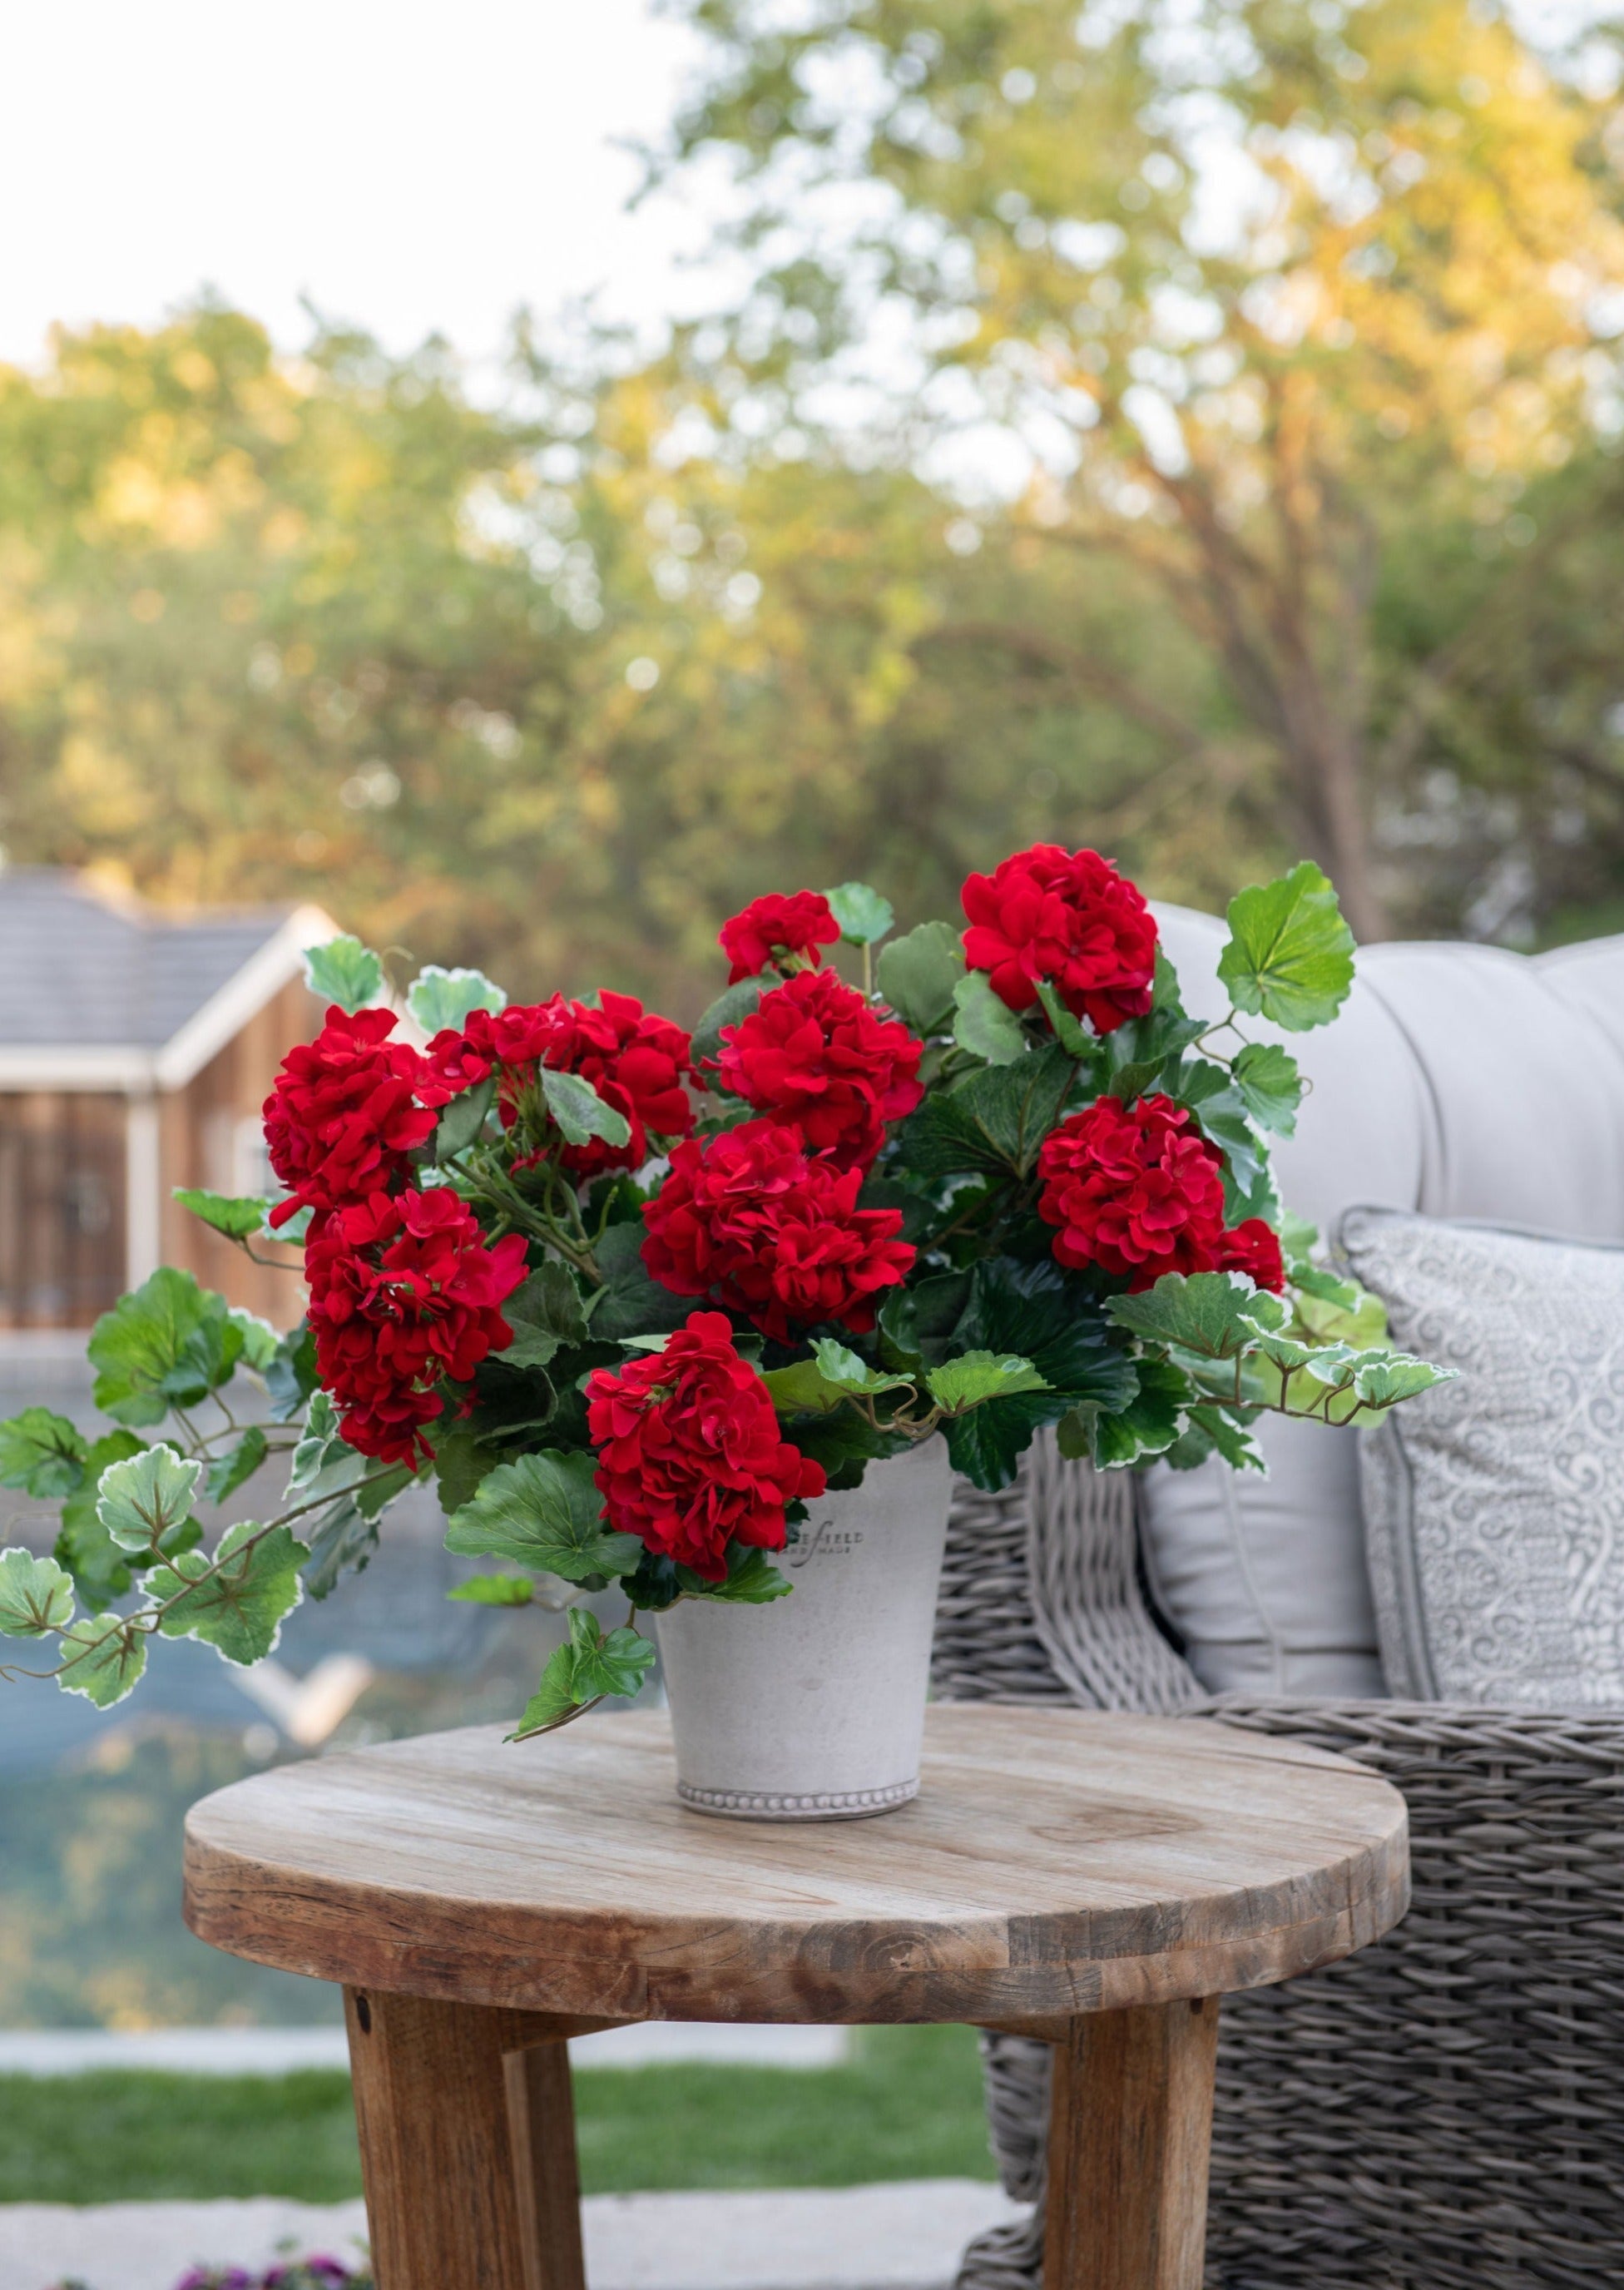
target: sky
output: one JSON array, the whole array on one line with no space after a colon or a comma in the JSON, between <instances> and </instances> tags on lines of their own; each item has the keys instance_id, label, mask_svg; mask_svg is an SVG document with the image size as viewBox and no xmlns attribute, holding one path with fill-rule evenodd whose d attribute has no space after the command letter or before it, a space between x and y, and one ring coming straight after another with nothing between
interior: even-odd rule
<instances>
[{"instance_id":1,"label":"sky","mask_svg":"<svg viewBox=\"0 0 1624 2290\"><path fill-rule=\"evenodd\" d=\"M670 202L626 215L639 169L616 139L658 136L697 57L692 35L655 15L645 0L50 0L6 9L0 25L0 210L8 219L0 268L0 360L36 363L53 321L154 323L206 285L260 318L290 347L307 338L302 295L332 317L363 324L399 352L439 330L475 361L497 351L507 316L520 301L544 312L572 296L601 289L610 314L652 320L704 302L703 282L677 261L703 241L702 218Z\"/></svg>"}]
</instances>

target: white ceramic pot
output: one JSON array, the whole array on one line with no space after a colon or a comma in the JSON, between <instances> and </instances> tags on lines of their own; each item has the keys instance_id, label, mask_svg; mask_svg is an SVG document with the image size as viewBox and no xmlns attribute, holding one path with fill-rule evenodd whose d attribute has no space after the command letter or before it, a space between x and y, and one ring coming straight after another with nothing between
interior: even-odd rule
<instances>
[{"instance_id":1,"label":"white ceramic pot","mask_svg":"<svg viewBox=\"0 0 1624 2290\"><path fill-rule=\"evenodd\" d=\"M951 1477L945 1444L938 1436L902 1455L868 1466L860 1488L817 1499L777 1564L794 1585L792 1595L760 1607L686 1600L655 1620L672 1714L680 1798L695 1810L727 1817L766 1821L819 1821L874 1816L916 1796L935 1605L944 1550Z\"/></svg>"}]
</instances>

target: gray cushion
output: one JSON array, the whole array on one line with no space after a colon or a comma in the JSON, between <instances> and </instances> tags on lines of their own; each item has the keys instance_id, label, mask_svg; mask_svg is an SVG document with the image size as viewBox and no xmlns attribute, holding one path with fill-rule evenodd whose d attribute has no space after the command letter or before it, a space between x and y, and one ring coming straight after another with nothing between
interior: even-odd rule
<instances>
[{"instance_id":1,"label":"gray cushion","mask_svg":"<svg viewBox=\"0 0 1624 2290\"><path fill-rule=\"evenodd\" d=\"M1590 1239L1624 1240L1624 939L1613 938L1528 958L1492 946L1387 943L1360 949L1355 987L1340 1021L1322 1032L1283 1037L1247 1021L1247 1031L1285 1043L1313 1085L1294 1137L1278 1148L1280 1188L1288 1205L1331 1233L1349 1205L1372 1201L1434 1216L1549 1225ZM1380 1692L1381 1673L1364 1556L1354 1433L1308 1429L1265 1417L1257 1434L1271 1470L1268 1481L1212 1462L1192 1475L1154 1469L1144 1481L1141 1510L1148 1570L1197 1673L1214 1690L1266 1687L1308 1695ZM1227 928L1218 918L1158 905L1157 920L1191 1012L1220 1019L1228 1001L1214 973Z\"/></svg>"},{"instance_id":2,"label":"gray cushion","mask_svg":"<svg viewBox=\"0 0 1624 2290\"><path fill-rule=\"evenodd\" d=\"M1405 1405L1361 1437L1360 1459L1370 1569L1384 1668L1391 1692L1417 1698L1559 1708L1624 1704L1624 1248L1371 1208L1355 1208L1341 1221L1341 1245L1357 1277L1386 1300L1396 1342L1459 1373L1459 1379Z\"/></svg>"}]
</instances>

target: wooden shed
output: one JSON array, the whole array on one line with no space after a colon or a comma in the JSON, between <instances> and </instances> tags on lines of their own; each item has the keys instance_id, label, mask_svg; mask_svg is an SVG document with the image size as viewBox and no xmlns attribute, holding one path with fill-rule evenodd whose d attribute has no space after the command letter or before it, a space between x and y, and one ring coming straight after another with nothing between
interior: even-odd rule
<instances>
[{"instance_id":1,"label":"wooden shed","mask_svg":"<svg viewBox=\"0 0 1624 2290\"><path fill-rule=\"evenodd\" d=\"M336 925L312 906L180 911L156 909L71 871L17 867L0 869L0 973L7 988L0 1009L0 1329L83 1329L161 1262L174 1262L281 1326L295 1319L303 1300L295 1278L258 1267L172 1202L174 1186L199 1186L234 1195L268 1190L260 1110L286 1049L318 1030L323 1009L303 983L301 949L335 935Z\"/></svg>"}]
</instances>

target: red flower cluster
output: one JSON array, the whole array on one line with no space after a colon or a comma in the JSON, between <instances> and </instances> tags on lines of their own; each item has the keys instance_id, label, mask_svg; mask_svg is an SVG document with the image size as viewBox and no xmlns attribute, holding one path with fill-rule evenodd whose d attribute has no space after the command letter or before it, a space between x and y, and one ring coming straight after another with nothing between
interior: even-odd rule
<instances>
[{"instance_id":1,"label":"red flower cluster","mask_svg":"<svg viewBox=\"0 0 1624 2290\"><path fill-rule=\"evenodd\" d=\"M650 1156L649 1136L685 1136L693 1125L693 1111L684 1083L689 1070L689 1036L673 1022L649 1012L634 997L605 990L597 1007L556 995L542 1005L510 1007L499 1014L476 1011L460 1031L448 1029L429 1044L428 1061L444 1097L455 1094L500 1070L500 1114L505 1125L513 1125L523 1093L536 1087L536 1069L542 1065L586 1078L604 1101L626 1118L632 1133L628 1145L615 1148L600 1140L559 1150L561 1165L580 1180L614 1167L636 1168Z\"/></svg>"},{"instance_id":2,"label":"red flower cluster","mask_svg":"<svg viewBox=\"0 0 1624 2290\"><path fill-rule=\"evenodd\" d=\"M407 1043L388 1040L397 1021L389 1011L367 1008L350 1016L334 1005L316 1041L290 1051L262 1110L270 1166L289 1194L271 1213L270 1223L281 1226L303 1206L321 1216L392 1183L406 1173L410 1151L426 1141L435 1128L436 1115L417 1101L416 1093L428 1075L423 1061Z\"/></svg>"},{"instance_id":3,"label":"red flower cluster","mask_svg":"<svg viewBox=\"0 0 1624 2290\"><path fill-rule=\"evenodd\" d=\"M719 1073L722 1085L770 1117L797 1128L810 1149L841 1168L868 1167L880 1149L886 1123L914 1110L924 1093L916 1075L924 1046L899 1021L876 1016L862 996L828 973L806 971L764 996L755 1013L723 1031Z\"/></svg>"},{"instance_id":4,"label":"red flower cluster","mask_svg":"<svg viewBox=\"0 0 1624 2290\"><path fill-rule=\"evenodd\" d=\"M841 929L824 894L804 890L792 895L771 894L756 899L723 925L718 941L731 965L729 984L759 974L770 966L782 967L786 958L802 957L814 968L821 965L821 947L838 941Z\"/></svg>"},{"instance_id":5,"label":"red flower cluster","mask_svg":"<svg viewBox=\"0 0 1624 2290\"><path fill-rule=\"evenodd\" d=\"M443 1187L425 1193L411 1189L391 1197L381 1192L333 1212L312 1235L307 1252L310 1319L321 1381L333 1398L344 1437L363 1454L412 1467L430 1452L420 1428L442 1412L436 1386L444 1376L465 1381L491 1350L504 1349L513 1337L499 1307L526 1277L525 1242L515 1234L487 1248L474 1216L453 1192Z\"/></svg>"},{"instance_id":6,"label":"red flower cluster","mask_svg":"<svg viewBox=\"0 0 1624 2290\"><path fill-rule=\"evenodd\" d=\"M863 1178L859 1168L843 1172L809 1154L797 1131L763 1121L674 1149L671 1173L644 1213L648 1231L642 1255L650 1275L679 1295L711 1295L778 1341L791 1341L795 1329L832 1320L858 1333L872 1329L879 1292L902 1282L916 1252L896 1238L903 1220L898 1209L862 1210L856 1205Z\"/></svg>"},{"instance_id":7,"label":"red flower cluster","mask_svg":"<svg viewBox=\"0 0 1624 2290\"><path fill-rule=\"evenodd\" d=\"M1264 1221L1252 1218L1233 1231L1225 1229L1221 1152L1197 1130L1189 1113L1160 1094L1126 1107L1116 1098L1106 1096L1061 1124L1044 1143L1037 1164L1044 1186L1038 1211L1059 1231L1052 1251L1059 1262L1076 1269L1094 1263L1111 1275L1129 1277L1131 1293L1145 1289L1167 1272L1194 1273L1231 1269L1248 1273L1260 1285L1277 1289L1284 1284L1278 1240Z\"/></svg>"},{"instance_id":8,"label":"red flower cluster","mask_svg":"<svg viewBox=\"0 0 1624 2290\"><path fill-rule=\"evenodd\" d=\"M968 966L987 973L994 989L1012 1010L1026 1010L1037 999L1037 983L1048 980L1066 1007L1105 1034L1151 1008L1157 936L1155 921L1137 888L1092 850L1068 852L1060 845L1041 845L1004 860L991 876L971 875L963 888L963 904L971 926L964 935Z\"/></svg>"},{"instance_id":9,"label":"red flower cluster","mask_svg":"<svg viewBox=\"0 0 1624 2290\"><path fill-rule=\"evenodd\" d=\"M588 1381L588 1429L601 1460L596 1477L609 1525L714 1581L724 1579L729 1539L772 1550L784 1547L788 1504L823 1493L825 1472L781 1437L770 1395L756 1371L738 1357L730 1322L720 1313L699 1311L659 1354L635 1359L618 1373L598 1369Z\"/></svg>"}]
</instances>

